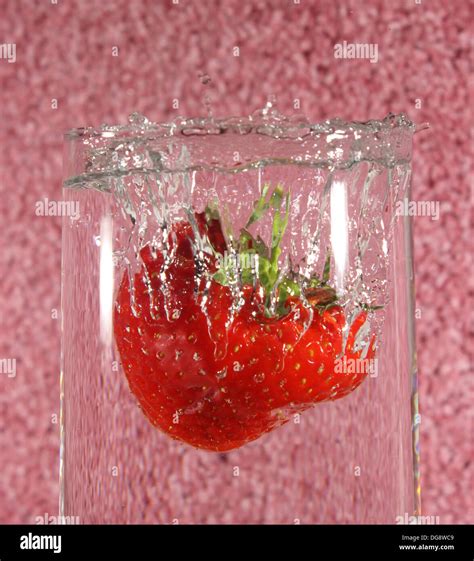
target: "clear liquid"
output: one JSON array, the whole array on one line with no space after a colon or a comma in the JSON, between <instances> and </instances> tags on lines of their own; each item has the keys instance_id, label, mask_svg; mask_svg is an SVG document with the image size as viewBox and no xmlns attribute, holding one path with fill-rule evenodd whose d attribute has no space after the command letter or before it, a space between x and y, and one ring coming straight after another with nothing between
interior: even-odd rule
<instances>
[{"instance_id":1,"label":"clear liquid","mask_svg":"<svg viewBox=\"0 0 474 561\"><path fill-rule=\"evenodd\" d=\"M352 161L341 166L309 165L286 159L265 159L229 166L188 166L189 153L182 149L173 163L175 169L125 170L133 157L125 153L121 164L110 174L108 153L103 171L97 159L86 177L74 177L66 191L66 198L80 202L81 218L65 223L63 265L63 364L64 386L63 411L63 515L79 516L82 522L251 523L393 523L406 512L410 515L418 510L417 454L413 447L416 394L413 350L410 251L407 221L395 215L396 202L408 195L410 166L407 162ZM346 332L364 304L383 308L369 313L368 327L358 343L363 353L374 335L377 342L378 375L368 376L357 390L340 400L320 403L301 414L290 407L284 412L287 424L243 447L224 454L208 453L174 441L148 423L129 390L114 343L111 316L116 292L124 273L132 279L141 266L139 250L148 245L163 253L172 253L166 234L176 222L189 219L193 212L200 212L211 202L217 206L229 241L237 238L265 184L280 185L290 194L290 217L282 244L280 267L285 274L297 274L301 283L313 275L322 275L328 252L332 255L330 284L336 289L347 320ZM252 235L271 240L271 220L266 216L252 228ZM238 314L241 284L237 269L232 311ZM180 314L170 297L166 307L170 322ZM198 290L195 297L204 300Z\"/></svg>"}]
</instances>

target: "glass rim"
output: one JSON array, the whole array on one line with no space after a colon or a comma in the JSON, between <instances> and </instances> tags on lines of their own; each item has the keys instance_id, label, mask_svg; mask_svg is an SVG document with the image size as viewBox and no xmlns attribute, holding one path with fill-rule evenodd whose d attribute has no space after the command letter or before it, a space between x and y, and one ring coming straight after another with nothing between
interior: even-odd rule
<instances>
[{"instance_id":1,"label":"glass rim","mask_svg":"<svg viewBox=\"0 0 474 561\"><path fill-rule=\"evenodd\" d=\"M129 118L129 123L124 125L103 125L99 127L81 127L70 129L64 133L64 140L69 141L85 141L89 139L151 138L213 136L224 134L246 135L251 133L281 139L305 140L309 137L333 134L342 139L348 136L364 137L380 133L387 133L403 130L413 133L419 128L405 113L390 113L382 119L373 119L365 121L350 121L339 118L334 118L312 123L306 118L301 116L287 117L261 114L257 116L220 118L203 117L193 118L185 118L179 117L168 123L153 123L138 113L134 113Z\"/></svg>"}]
</instances>

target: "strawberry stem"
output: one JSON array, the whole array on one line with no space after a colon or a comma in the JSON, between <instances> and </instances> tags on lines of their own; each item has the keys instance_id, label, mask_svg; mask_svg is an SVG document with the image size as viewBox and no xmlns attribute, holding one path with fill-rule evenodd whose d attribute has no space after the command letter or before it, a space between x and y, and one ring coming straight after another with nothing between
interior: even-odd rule
<instances>
[{"instance_id":1,"label":"strawberry stem","mask_svg":"<svg viewBox=\"0 0 474 561\"><path fill-rule=\"evenodd\" d=\"M270 317L282 317L290 311L288 299L304 297L308 303L322 313L337 303L338 299L336 292L329 284L331 260L331 251L328 247L321 279L315 275L309 278L292 272L282 278L279 268L279 259L282 252L281 244L288 225L290 206L290 193L285 193L282 186L278 184L268 199L270 185L264 184L260 198L256 200L251 214L244 228L242 228L238 239L234 244L234 251L229 259L227 253L228 245L222 232L222 222L216 205L206 208L205 212L200 214L206 221L209 240L217 255L224 258L220 261L220 267L213 275L213 279L220 284L227 286L239 280L245 285L254 285L257 279L265 294L265 316ZM260 236L254 237L248 228L263 218L268 211L273 211L271 243L269 248ZM371 312L384 307L361 304L360 309ZM272 301L276 296L276 304L272 305Z\"/></svg>"},{"instance_id":2,"label":"strawberry stem","mask_svg":"<svg viewBox=\"0 0 474 561\"><path fill-rule=\"evenodd\" d=\"M280 280L279 259L282 251L281 246L284 235L288 225L290 206L290 193L285 193L282 186L278 184L268 199L269 185L264 184L260 198L254 203L254 207L245 227L241 230L236 249L236 259L224 264L214 275L214 280L224 285L232 284L240 273L241 281L245 284L254 284L256 272L260 286L265 290L265 313L269 316L274 315L271 310L272 297L277 296L276 312L279 316L285 314L289 311L286 305L288 298L301 296L301 280L287 276ZM273 210L272 231L270 248L259 236L255 238L251 233L248 228L261 219L269 210ZM324 283L319 279L313 278L309 283L319 286ZM329 280L328 260L325 266L325 274ZM238 275L235 269L237 259L239 268Z\"/></svg>"}]
</instances>

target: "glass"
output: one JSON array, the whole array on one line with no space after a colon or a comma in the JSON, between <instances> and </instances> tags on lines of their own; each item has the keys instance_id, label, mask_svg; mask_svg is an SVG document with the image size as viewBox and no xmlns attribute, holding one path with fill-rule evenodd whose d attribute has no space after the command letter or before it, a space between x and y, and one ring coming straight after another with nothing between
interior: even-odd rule
<instances>
[{"instance_id":1,"label":"glass","mask_svg":"<svg viewBox=\"0 0 474 561\"><path fill-rule=\"evenodd\" d=\"M134 113L128 125L74 130L66 134L64 203L71 211L63 222L61 424L61 515L89 523L395 523L419 513L417 377L414 341L412 241L410 218L403 211L405 199L409 200L413 125L403 114L365 123L333 120L311 125L305 119L285 118L268 107L248 118L186 120L159 126Z\"/></svg>"}]
</instances>

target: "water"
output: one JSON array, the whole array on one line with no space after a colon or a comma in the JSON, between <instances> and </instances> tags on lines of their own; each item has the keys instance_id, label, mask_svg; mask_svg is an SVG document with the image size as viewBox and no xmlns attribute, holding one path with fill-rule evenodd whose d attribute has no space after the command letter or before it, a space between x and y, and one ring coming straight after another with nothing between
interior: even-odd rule
<instances>
[{"instance_id":1,"label":"water","mask_svg":"<svg viewBox=\"0 0 474 561\"><path fill-rule=\"evenodd\" d=\"M412 124L403 116L388 116L385 120L359 124L334 120L312 125L303 117L289 118L279 114L271 102L248 118L180 120L160 126L137 114L131 115L128 126L71 132L76 150L65 184L67 197L79 201L84 213L79 220L66 226L65 266L70 275L80 266L81 293L66 280L69 310L65 315L67 350L63 369L69 376L69 399L79 395L78 403L68 402L70 486L84 477L86 468L99 483L100 505L92 509L95 492L65 491L65 512L81 511L88 521L167 521L177 507L187 522L293 522L299 512L304 522L393 522L398 514L418 508L414 490L411 412L412 345L403 326L411 325L405 225L394 215L395 204L409 193ZM107 365L119 360L111 335L113 297L125 274L131 281L131 304L134 315L141 316L133 279L143 266L141 255L144 247L164 257L160 275L167 320L176 323L185 312L169 283L176 252L172 234L175 224L188 221L194 234L193 250L195 262L194 296L207 320L208 331L217 357L229 353L227 337L213 330L210 260L216 253L208 237L201 235L194 216L210 205L220 216L228 248L230 304L223 330L228 334L244 303L245 285L259 286L259 264L244 268L236 257L238 240L259 197L268 185L268 196L278 185L289 201L288 224L281 241L278 277L265 308L270 320L277 312L279 286L290 277L297 285L306 310L293 320L301 325L300 339L311 324L313 309L308 303L311 278L323 279L329 263L328 283L334 289L344 313L344 349L352 326L363 309L369 315L354 344L364 358L374 340L380 374L341 400L318 404L302 414L304 432L295 419L300 410L292 405L274 410L275 424L290 421L269 435L228 454L236 464L252 466L253 478L242 485L254 498L236 512L227 503L217 507L209 496L195 496L196 508L186 509L181 495L192 483L183 466L199 471L203 461L213 474L206 487L217 490L227 479L218 461L200 459L203 452L183 448L148 424L130 395L121 369L110 378ZM144 508L142 478L156 482L157 474L145 474L143 462L166 469L180 457L183 463L166 477L175 483ZM266 213L247 228L254 238L272 244L272 213ZM101 426L95 435L97 449L86 451L78 435L78 422L84 427ZM120 456L124 472L121 481L111 481L103 470ZM150 279L146 279L150 317L158 318L159 307ZM235 360L229 370L220 370L217 377L221 382L246 367ZM99 312L85 319L83 297L96 304ZM199 398L186 409L186 415L199 414L204 402ZM300 497L296 489L301 482L313 489L313 497ZM264 487L270 506L259 506L258 484ZM97 395L102 408L93 410L86 400L89 394ZM278 458L273 468L263 468L266 453ZM165 495L171 506L169 512L155 510ZM106 268L105 238L112 252L112 267ZM107 435L109 445L99 455L100 437ZM355 465L367 470L364 480L354 475ZM264 387L265 372L257 372L253 380ZM80 371L91 373L87 388L80 376ZM103 367L98 379L92 374L98 361ZM118 509L117 484L125 511ZM71 417L82 403L79 422ZM332 482L323 497L321 482ZM87 336L70 338L80 328ZM192 360L199 366L200 356L197 349ZM319 426L325 426L325 439L319 437ZM92 336L101 332L100 345ZM101 292L94 288L97 281L103 285ZM299 459L298 447L307 452ZM99 247L99 257L90 247ZM153 451L161 450L161 460Z\"/></svg>"},{"instance_id":2,"label":"water","mask_svg":"<svg viewBox=\"0 0 474 561\"><path fill-rule=\"evenodd\" d=\"M87 173L67 180L66 186L77 189L87 187L113 193L117 206L116 211L127 215L132 225L127 250L119 245L115 252L118 267L128 267L132 278L140 264L137 254L148 244L166 256L171 254L169 233L170 225L202 211L209 202L216 206L223 220L226 216L241 217L226 226L230 253L254 201L260 197L263 184L273 188L280 184L291 199L289 226L282 247L281 266L282 276L299 275L299 285L307 284L312 275L321 275L328 252L336 247L331 263L339 299L353 320L363 307L384 307L388 301L386 291L389 240L392 228L391 219L396 202L404 198L410 177L409 154L405 145L413 127L404 116L389 116L383 121L357 125L335 120L313 126L301 117L289 119L277 112L273 100L247 119L196 119L158 126L136 112L129 117L130 128L104 127L97 137L86 138L85 144L90 145L86 165ZM235 149L230 166L220 138L202 151L197 143L195 152L191 152L192 143L181 143L180 135L212 138L216 134L245 140L246 157ZM299 142L291 157L259 156L258 140L263 136L270 140L270 150L277 152L283 137ZM233 311L238 312L242 289L238 260L236 260ZM252 233L267 241L271 235L271 218L269 214ZM213 252L207 240L201 240L195 223L191 221L195 237L204 246L193 249L206 257ZM206 267L204 261L197 266L202 272L195 284L206 287ZM316 157L322 150L314 150L322 133L326 144L324 157ZM117 134L121 137L103 146L101 135ZM394 149L386 143L386 136L399 129L401 133L393 138ZM169 319L180 310L173 310L165 293L166 308ZM203 84L211 81L207 75L202 75ZM204 312L206 298L200 294ZM345 139L352 143L348 148L344 146ZM339 145L332 150L331 143L335 141ZM203 156L210 156L204 164ZM162 270L166 277L166 263Z\"/></svg>"}]
</instances>

